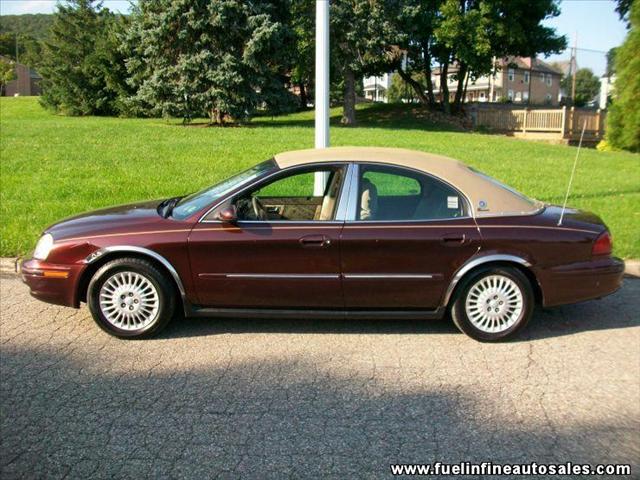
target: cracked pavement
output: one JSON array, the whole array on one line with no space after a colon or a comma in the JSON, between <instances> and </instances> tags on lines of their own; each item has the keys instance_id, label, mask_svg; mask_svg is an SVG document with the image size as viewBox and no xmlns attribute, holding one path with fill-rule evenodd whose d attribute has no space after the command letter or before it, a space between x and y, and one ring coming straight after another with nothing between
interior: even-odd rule
<instances>
[{"instance_id":1,"label":"cracked pavement","mask_svg":"<svg viewBox=\"0 0 640 480\"><path fill-rule=\"evenodd\" d=\"M0 278L0 333L1 415L0 478L16 478L369 478L390 477L389 463L472 462L516 462L631 463L633 477L640 475L640 280L626 279L622 290L603 300L538 311L526 331L512 342L481 345L458 332L449 321L254 321L191 319L175 320L159 338L139 341L120 341L98 330L85 307L79 310L48 305L34 300L15 276L5 275Z\"/></svg>"}]
</instances>

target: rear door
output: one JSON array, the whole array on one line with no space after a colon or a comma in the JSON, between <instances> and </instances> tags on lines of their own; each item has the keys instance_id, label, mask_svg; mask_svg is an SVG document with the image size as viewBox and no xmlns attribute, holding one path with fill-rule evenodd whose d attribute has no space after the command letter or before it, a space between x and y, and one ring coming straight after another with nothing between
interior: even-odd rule
<instances>
[{"instance_id":1,"label":"rear door","mask_svg":"<svg viewBox=\"0 0 640 480\"><path fill-rule=\"evenodd\" d=\"M465 197L453 187L438 179L414 170L379 164L360 164L356 174L357 184L350 199L351 208L341 236L343 284L346 308L355 309L434 309L438 307L454 272L478 250L480 237L474 219L469 216L469 207Z\"/></svg>"}]
</instances>

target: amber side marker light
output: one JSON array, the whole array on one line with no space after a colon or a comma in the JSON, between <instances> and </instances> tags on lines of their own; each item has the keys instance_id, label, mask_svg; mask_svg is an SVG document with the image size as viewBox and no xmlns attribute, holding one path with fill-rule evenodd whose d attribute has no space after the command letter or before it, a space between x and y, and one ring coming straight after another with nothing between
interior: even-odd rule
<instances>
[{"instance_id":1,"label":"amber side marker light","mask_svg":"<svg viewBox=\"0 0 640 480\"><path fill-rule=\"evenodd\" d=\"M69 274L69 272L64 271L60 271L44 270L42 274L43 274L43 277L52 278L68 278Z\"/></svg>"},{"instance_id":2,"label":"amber side marker light","mask_svg":"<svg viewBox=\"0 0 640 480\"><path fill-rule=\"evenodd\" d=\"M611 254L612 250L612 238L609 232L603 232L596 240L593 245L592 250L592 255L607 255Z\"/></svg>"}]
</instances>

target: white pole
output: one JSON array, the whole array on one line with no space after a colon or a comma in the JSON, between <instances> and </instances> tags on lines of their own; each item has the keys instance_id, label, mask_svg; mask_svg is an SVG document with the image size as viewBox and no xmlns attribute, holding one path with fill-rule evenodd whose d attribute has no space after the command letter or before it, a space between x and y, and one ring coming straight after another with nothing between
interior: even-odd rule
<instances>
[{"instance_id":1,"label":"white pole","mask_svg":"<svg viewBox=\"0 0 640 480\"><path fill-rule=\"evenodd\" d=\"M330 143L329 136L329 57L330 53L329 40L329 0L316 0L316 18L315 75L315 148L328 148ZM317 197L323 195L328 175L321 173L315 174L314 193Z\"/></svg>"}]
</instances>

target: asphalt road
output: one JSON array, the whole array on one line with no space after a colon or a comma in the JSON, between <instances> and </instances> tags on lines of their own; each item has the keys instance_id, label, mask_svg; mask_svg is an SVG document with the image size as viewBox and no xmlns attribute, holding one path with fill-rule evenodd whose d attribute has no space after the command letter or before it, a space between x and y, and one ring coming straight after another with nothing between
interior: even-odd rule
<instances>
[{"instance_id":1,"label":"asphalt road","mask_svg":"<svg viewBox=\"0 0 640 480\"><path fill-rule=\"evenodd\" d=\"M389 478L391 462L538 462L631 463L635 479L640 473L640 280L626 280L623 290L604 300L537 312L528 329L514 342L482 345L457 332L449 322L389 322L181 320L173 323L159 339L126 342L107 336L94 325L86 308L76 310L46 305L30 298L26 288L12 275L1 277L0 369L1 377L1 478L267 478Z\"/></svg>"}]
</instances>

